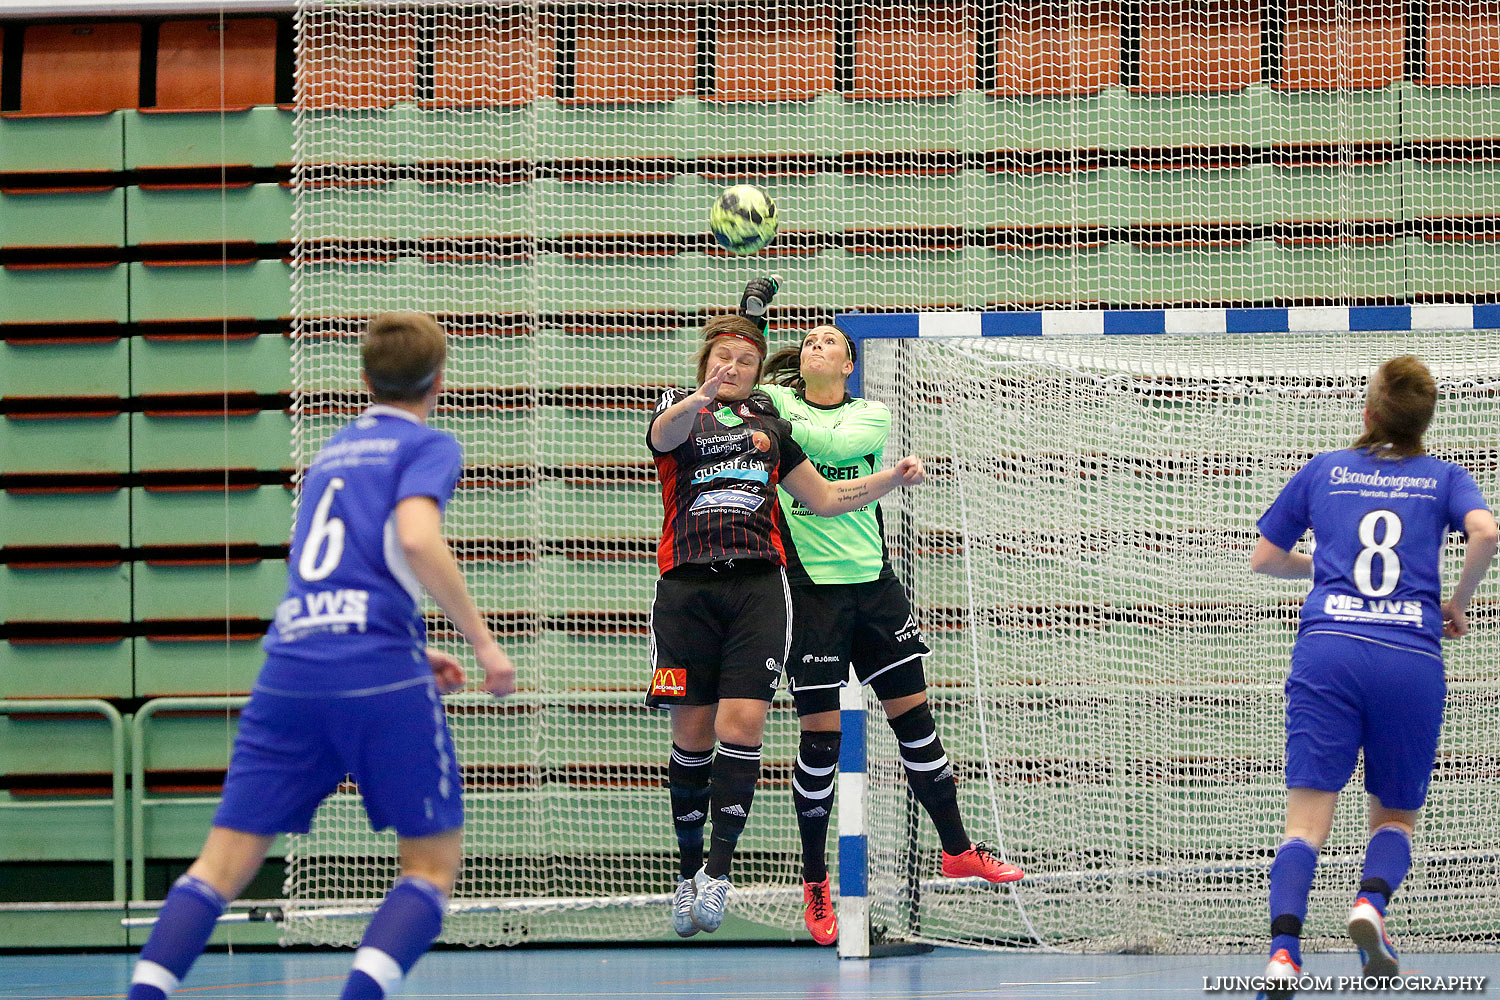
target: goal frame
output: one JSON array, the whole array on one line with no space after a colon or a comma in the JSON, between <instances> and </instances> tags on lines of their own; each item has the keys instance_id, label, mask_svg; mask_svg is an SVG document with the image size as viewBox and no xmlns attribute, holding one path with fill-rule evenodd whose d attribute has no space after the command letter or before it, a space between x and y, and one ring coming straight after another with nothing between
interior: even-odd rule
<instances>
[{"instance_id":1,"label":"goal frame","mask_svg":"<svg viewBox=\"0 0 1500 1000\"><path fill-rule=\"evenodd\" d=\"M1074 337L1194 334L1330 334L1360 332L1475 330L1500 328L1500 303L1440 303L1403 305L1136 309L1062 309L1033 311L840 313L834 323L850 338L862 358L865 340L883 339L1003 337ZM856 360L847 384L851 395L861 395L863 362Z\"/></svg>"},{"instance_id":2,"label":"goal frame","mask_svg":"<svg viewBox=\"0 0 1500 1000\"><path fill-rule=\"evenodd\" d=\"M1500 328L1500 303L1423 303L1398 305L1213 308L1096 309L839 313L833 320L854 345L857 357L846 386L850 395L862 396L866 345L873 340L1000 337L1089 338L1112 336L1290 334L1335 335L1343 333L1482 330ZM869 883L868 715L864 691L852 677L841 691L841 722L844 735L839 765L838 858L839 885L837 909L840 923L839 958L866 959L904 954L931 946L871 941Z\"/></svg>"}]
</instances>

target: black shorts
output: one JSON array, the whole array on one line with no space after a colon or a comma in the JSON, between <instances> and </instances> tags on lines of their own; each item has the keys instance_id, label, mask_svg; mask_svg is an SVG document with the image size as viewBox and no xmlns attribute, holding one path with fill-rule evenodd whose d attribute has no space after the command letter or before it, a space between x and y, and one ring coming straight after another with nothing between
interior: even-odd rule
<instances>
[{"instance_id":1,"label":"black shorts","mask_svg":"<svg viewBox=\"0 0 1500 1000\"><path fill-rule=\"evenodd\" d=\"M787 671L798 716L838 710L840 688L846 683L851 665L861 683L868 684L882 701L914 694L927 689L921 658L929 653L903 585L892 576L864 583L801 585L791 588L796 626Z\"/></svg>"},{"instance_id":2,"label":"black shorts","mask_svg":"<svg viewBox=\"0 0 1500 1000\"><path fill-rule=\"evenodd\" d=\"M653 707L714 704L725 698L774 699L790 642L792 606L784 569L762 560L741 560L719 572L693 563L670 571L658 580L651 615L651 681L646 700Z\"/></svg>"}]
</instances>

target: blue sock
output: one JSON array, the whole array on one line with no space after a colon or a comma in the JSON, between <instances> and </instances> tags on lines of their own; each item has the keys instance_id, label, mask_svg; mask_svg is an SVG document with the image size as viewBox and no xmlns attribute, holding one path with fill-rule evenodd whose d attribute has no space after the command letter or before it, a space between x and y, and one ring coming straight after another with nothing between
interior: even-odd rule
<instances>
[{"instance_id":1,"label":"blue sock","mask_svg":"<svg viewBox=\"0 0 1500 1000\"><path fill-rule=\"evenodd\" d=\"M1278 846L1270 872L1269 896L1272 939L1270 949L1272 956L1280 949L1286 949L1294 963L1301 964L1300 937L1318 857L1318 850L1309 842L1301 838L1289 837Z\"/></svg>"},{"instance_id":2,"label":"blue sock","mask_svg":"<svg viewBox=\"0 0 1500 1000\"><path fill-rule=\"evenodd\" d=\"M408 876L397 879L369 924L356 953L352 969L341 996L341 1000L379 1000L395 990L440 932L446 907L446 899L441 891L424 879Z\"/></svg>"},{"instance_id":3,"label":"blue sock","mask_svg":"<svg viewBox=\"0 0 1500 1000\"><path fill-rule=\"evenodd\" d=\"M1388 825L1378 828L1372 836L1367 847L1359 895L1367 899L1383 916L1391 897L1409 871L1411 860L1411 838L1404 828Z\"/></svg>"},{"instance_id":4,"label":"blue sock","mask_svg":"<svg viewBox=\"0 0 1500 1000\"><path fill-rule=\"evenodd\" d=\"M130 1000L162 1000L177 987L206 945L218 919L228 904L213 887L193 876L183 875L174 884L167 896L156 923L135 967L128 996Z\"/></svg>"}]
</instances>

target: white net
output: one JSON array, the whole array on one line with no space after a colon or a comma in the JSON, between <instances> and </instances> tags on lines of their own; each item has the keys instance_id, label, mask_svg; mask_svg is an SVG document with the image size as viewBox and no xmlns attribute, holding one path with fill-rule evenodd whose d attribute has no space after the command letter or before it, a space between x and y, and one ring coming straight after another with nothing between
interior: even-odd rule
<instances>
[{"instance_id":1,"label":"white net","mask_svg":"<svg viewBox=\"0 0 1500 1000\"><path fill-rule=\"evenodd\" d=\"M372 311L409 307L438 313L453 334L447 393L435 422L463 440L468 468L448 517L476 595L520 663L523 695L500 709L463 701L452 707L469 789L471 863L463 898L590 898L665 891L671 870L664 773L666 724L640 707L659 500L642 441L647 407L661 385L686 382L694 338L706 315L730 307L749 276L780 273L773 336L847 309L1418 301L1500 296L1500 243L1492 237L1500 127L1500 16L1492 4L1433 2L1417 17L1393 2L1007 2L795 0L361 5L305 2L298 7L294 191L294 456L300 466L360 399L356 334ZM339 796L293 849L288 894L313 904L375 896L393 872L389 841L371 842L352 796ZM779 705L766 744L767 773L748 830L741 879L748 887L796 887L795 836L786 787L795 724ZM659 906L464 918L449 927L451 940L640 936L666 925ZM783 232L767 253L743 260L714 250L705 223L714 193L735 182L761 185L777 200ZM791 930L797 903L747 896L737 911ZM351 921L294 921L291 940L352 940Z\"/></svg>"},{"instance_id":2,"label":"white net","mask_svg":"<svg viewBox=\"0 0 1500 1000\"><path fill-rule=\"evenodd\" d=\"M669 737L665 715L646 710L647 630L662 504L643 437L659 388L688 377L707 275L655 250L658 229L681 235L701 228L715 182L687 176L674 160L661 177L594 158L641 156L644 144L670 141L629 107L569 110L549 96L557 32L576 37L579 99L591 88L625 88L633 100L657 100L668 85L655 78L663 16L626 8L591 19L527 5L481 9L310 9L300 12L295 181L295 450L299 469L361 402L357 343L366 317L382 309L415 308L439 314L451 334L446 393L433 423L461 439L467 468L445 519L477 601L518 665L522 692L499 706L481 697L450 699L449 716L465 774L467 863L457 894L459 914L444 927L446 941L501 945L525 940L639 938L670 932L663 894L671 891L675 846L664 784ZM363 922L306 913L378 900L396 873L393 839L372 836L351 788L325 805L310 836L295 838L289 859L287 941L353 943ZM766 733L765 775L736 866L736 914L779 927L797 927L800 898L789 784L796 720L781 706ZM728 304L752 271L719 258L715 294ZM464 656L461 642L429 604L434 640ZM639 71L621 80L595 66L599 58Z\"/></svg>"},{"instance_id":3,"label":"white net","mask_svg":"<svg viewBox=\"0 0 1500 1000\"><path fill-rule=\"evenodd\" d=\"M1468 466L1488 498L1500 495L1494 445L1500 432L1500 353L1494 330L1445 334L866 340L865 394L892 404L897 448L928 456L931 482L885 502L896 556L907 570L934 654L926 663L945 743L960 768L962 801L975 839L996 836L1029 877L1008 891L942 889L919 881L936 873L939 847L926 820L911 837L902 769L877 707L871 714L871 922L886 937L980 945L1043 943L1086 950L1193 951L1264 947L1267 872L1284 816L1282 689L1305 582L1275 581L1248 570L1257 519L1293 472L1316 452L1345 446L1358 436L1365 379L1383 360L1418 353L1437 375L1442 400L1428 441L1435 454ZM1500 832L1490 818L1500 802L1500 740L1492 721L1500 700L1500 655L1493 638L1494 580L1475 599L1473 633L1446 646L1449 697L1438 765L1416 841L1413 870L1390 912L1391 933L1407 950L1475 949L1500 932ZM1341 943L1367 837L1358 775L1319 866L1305 933L1315 947ZM1450 587L1462 562L1460 543L1445 550L1444 577Z\"/></svg>"}]
</instances>

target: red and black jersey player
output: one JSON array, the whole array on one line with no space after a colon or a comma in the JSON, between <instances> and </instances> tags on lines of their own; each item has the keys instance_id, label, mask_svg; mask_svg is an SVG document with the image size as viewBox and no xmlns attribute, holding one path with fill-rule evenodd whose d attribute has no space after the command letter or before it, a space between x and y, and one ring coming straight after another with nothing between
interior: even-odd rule
<instances>
[{"instance_id":1,"label":"red and black jersey player","mask_svg":"<svg viewBox=\"0 0 1500 1000\"><path fill-rule=\"evenodd\" d=\"M799 448L768 395L754 390L767 352L761 328L741 315L713 317L705 326L697 361L697 390L667 389L653 412L647 438L663 489L664 518L651 626L652 679L647 703L671 709L670 800L681 862L673 909L674 928L681 936L718 929L724 915L732 855L744 827L759 773L763 729L782 672L791 636L791 609L777 509L778 483L817 515L834 516L876 501L896 487L918 485L926 476L919 459L909 455L887 470L835 484L826 481ZM706 858L702 832L710 814L714 821Z\"/></svg>"}]
</instances>

